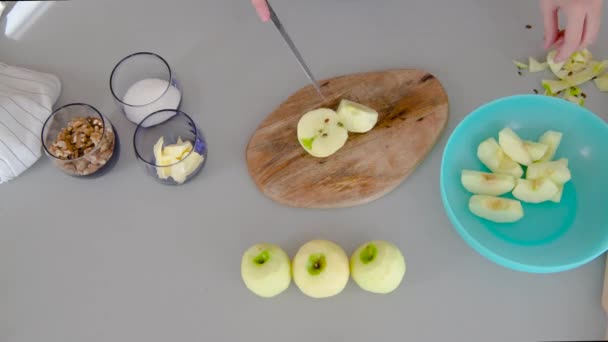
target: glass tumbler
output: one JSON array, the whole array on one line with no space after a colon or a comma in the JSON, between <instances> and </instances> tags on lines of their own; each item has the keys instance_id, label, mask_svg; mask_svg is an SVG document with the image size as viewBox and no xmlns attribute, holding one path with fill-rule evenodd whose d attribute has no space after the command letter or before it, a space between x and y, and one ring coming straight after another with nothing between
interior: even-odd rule
<instances>
[{"instance_id":1,"label":"glass tumbler","mask_svg":"<svg viewBox=\"0 0 608 342\"><path fill-rule=\"evenodd\" d=\"M160 110L146 117L136 128L133 140L134 150L137 158L142 164L147 173L163 184L180 185L185 183L195 177L203 167L207 159L207 145L202 133L193 120L186 114L177 110ZM149 125L147 121L156 121L160 117L170 117L164 122L154 125Z\"/></svg>"},{"instance_id":2,"label":"glass tumbler","mask_svg":"<svg viewBox=\"0 0 608 342\"><path fill-rule=\"evenodd\" d=\"M41 137L43 147L46 153L52 160L54 165L64 172L70 175L84 177L100 176L104 174L114 166L118 158L119 150L119 143L117 134L110 121L91 105L80 103L72 103L59 108L48 117L43 126Z\"/></svg>"},{"instance_id":3,"label":"glass tumbler","mask_svg":"<svg viewBox=\"0 0 608 342\"><path fill-rule=\"evenodd\" d=\"M180 85L167 61L157 54L150 52L139 52L130 55L119 61L112 71L110 78L110 89L115 100L127 118L134 123L139 125L149 114L165 109L178 110L181 104L182 92ZM174 112L168 111L161 115L156 115L153 120L146 120L145 127L156 125L169 119Z\"/></svg>"}]
</instances>

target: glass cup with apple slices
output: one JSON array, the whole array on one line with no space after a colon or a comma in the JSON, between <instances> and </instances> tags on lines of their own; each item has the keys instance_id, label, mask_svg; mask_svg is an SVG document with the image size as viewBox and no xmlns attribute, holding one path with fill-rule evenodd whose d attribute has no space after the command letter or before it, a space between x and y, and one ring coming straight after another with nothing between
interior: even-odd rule
<instances>
[{"instance_id":1,"label":"glass cup with apple slices","mask_svg":"<svg viewBox=\"0 0 608 342\"><path fill-rule=\"evenodd\" d=\"M180 185L189 181L197 175L204 166L207 158L207 145L202 133L190 116L178 110L165 109L153 113L147 116L137 127L134 134L133 142L135 154L147 173L163 184L174 185ZM149 125L148 121L157 122L159 117L171 117L167 120L157 125Z\"/></svg>"}]
</instances>

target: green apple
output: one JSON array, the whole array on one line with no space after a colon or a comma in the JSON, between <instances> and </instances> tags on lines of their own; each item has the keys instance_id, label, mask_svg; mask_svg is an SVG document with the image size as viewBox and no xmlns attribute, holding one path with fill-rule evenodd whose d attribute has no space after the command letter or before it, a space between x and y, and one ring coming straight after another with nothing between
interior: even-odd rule
<instances>
[{"instance_id":1,"label":"green apple","mask_svg":"<svg viewBox=\"0 0 608 342\"><path fill-rule=\"evenodd\" d=\"M330 109L322 108L308 112L301 117L297 126L297 134L298 140L303 148L311 155L315 157L322 158L328 157L336 152L345 145L348 137L348 131L340 121L336 112Z\"/></svg>"},{"instance_id":2,"label":"green apple","mask_svg":"<svg viewBox=\"0 0 608 342\"><path fill-rule=\"evenodd\" d=\"M267 298L275 296L279 294L288 288L291 281L291 267L288 255L277 245L268 243L259 243L246 250L242 258L241 269L241 275L246 287L258 296Z\"/></svg>"},{"instance_id":3,"label":"green apple","mask_svg":"<svg viewBox=\"0 0 608 342\"><path fill-rule=\"evenodd\" d=\"M523 165L528 165L532 163L532 159L529 153L520 137L511 129L507 127L499 132L499 137L498 141L500 146L503 150L506 155L510 157L514 161Z\"/></svg>"},{"instance_id":4,"label":"green apple","mask_svg":"<svg viewBox=\"0 0 608 342\"><path fill-rule=\"evenodd\" d=\"M333 242L324 240L314 240L308 242L301 247L295 256L293 262L293 274L294 282L301 291L308 296L315 298L324 298L333 296L339 294L347 284L349 276L349 263L347 255L341 247Z\"/></svg>"},{"instance_id":5,"label":"green apple","mask_svg":"<svg viewBox=\"0 0 608 342\"><path fill-rule=\"evenodd\" d=\"M362 289L373 293L384 294L392 292L400 285L406 271L406 264L403 256L398 247L391 243L386 241L371 241L363 244L357 248L351 257L350 261L351 273L353 279Z\"/></svg>"},{"instance_id":6,"label":"green apple","mask_svg":"<svg viewBox=\"0 0 608 342\"><path fill-rule=\"evenodd\" d=\"M521 201L529 203L539 203L551 200L558 192L558 186L549 179L542 178L533 180L527 179L518 179L515 187L513 191L513 196Z\"/></svg>"},{"instance_id":7,"label":"green apple","mask_svg":"<svg viewBox=\"0 0 608 342\"><path fill-rule=\"evenodd\" d=\"M515 222L521 219L524 214L520 201L485 195L474 195L470 198L469 205L469 210L475 215L488 220L499 223L506 223Z\"/></svg>"},{"instance_id":8,"label":"green apple","mask_svg":"<svg viewBox=\"0 0 608 342\"><path fill-rule=\"evenodd\" d=\"M349 132L360 133L364 133L373 129L377 122L378 118L378 112L373 109L358 103L344 99L343 99L338 107L337 114L340 120Z\"/></svg>"},{"instance_id":9,"label":"green apple","mask_svg":"<svg viewBox=\"0 0 608 342\"><path fill-rule=\"evenodd\" d=\"M512 175L504 174L496 174L476 171L468 170L462 170L461 177L461 181L464 187L471 193L498 196L512 191L515 185L515 179Z\"/></svg>"}]
</instances>

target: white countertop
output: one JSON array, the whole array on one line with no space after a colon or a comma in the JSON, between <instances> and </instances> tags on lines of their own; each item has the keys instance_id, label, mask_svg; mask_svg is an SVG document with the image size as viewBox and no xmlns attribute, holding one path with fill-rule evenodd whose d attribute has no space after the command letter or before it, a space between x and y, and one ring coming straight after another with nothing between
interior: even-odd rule
<instances>
[{"instance_id":1,"label":"white countertop","mask_svg":"<svg viewBox=\"0 0 608 342\"><path fill-rule=\"evenodd\" d=\"M441 154L448 136L458 122L474 108L494 98L540 89L541 75L518 76L510 60L543 55L541 21L536 1L462 0L386 1L336 0L274 1L275 9L318 78L389 68L419 68L434 73L446 88L450 101L450 124L429 157L406 182L384 198L357 208L330 210L291 209L273 202L259 192L248 174L244 156L247 141L261 120L290 94L308 83L272 24L260 24L248 0L108 1L83 0L57 3L17 41L0 37L0 61L57 74L65 86L58 105L74 102L90 103L107 115L118 129L122 145L120 160L111 172L95 180L74 179L55 169L45 157L19 178L0 187L0 342L197 341L517 341L593 339L603 338L605 319L600 303L604 261L603 257L573 271L549 275L522 274L494 265L471 250L450 226L441 203L438 180ZM109 91L109 74L118 59L136 51L154 51L166 58L178 75L184 89L183 111L192 115L207 136L210 157L203 173L184 187L169 187L154 182L136 161L132 146L133 125L119 113ZM292 257L300 245L313 238L331 239L342 245L348 253L365 240L386 238L402 248L409 266L403 286L391 295L379 296L363 292L351 281L341 295L323 301L306 298L293 284L285 293L269 301L255 297L245 287L240 278L240 259L245 248L258 241L278 242ZM608 96L587 85L588 108L599 114L608 103ZM600 58L608 58L608 25L604 25L599 45L591 50Z\"/></svg>"}]
</instances>

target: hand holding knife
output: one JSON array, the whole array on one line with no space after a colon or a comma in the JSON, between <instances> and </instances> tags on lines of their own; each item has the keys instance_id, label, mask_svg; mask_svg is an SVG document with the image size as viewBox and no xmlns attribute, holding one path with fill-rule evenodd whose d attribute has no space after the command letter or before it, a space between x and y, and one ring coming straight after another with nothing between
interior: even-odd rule
<instances>
[{"instance_id":1,"label":"hand holding knife","mask_svg":"<svg viewBox=\"0 0 608 342\"><path fill-rule=\"evenodd\" d=\"M271 6L266 0L252 0L252 3L256 9L258 15L263 22L272 21L279 32L282 36L286 43L290 48L294 56L295 56L304 72L315 89L321 98L325 101L325 98L314 76L293 42Z\"/></svg>"}]
</instances>

